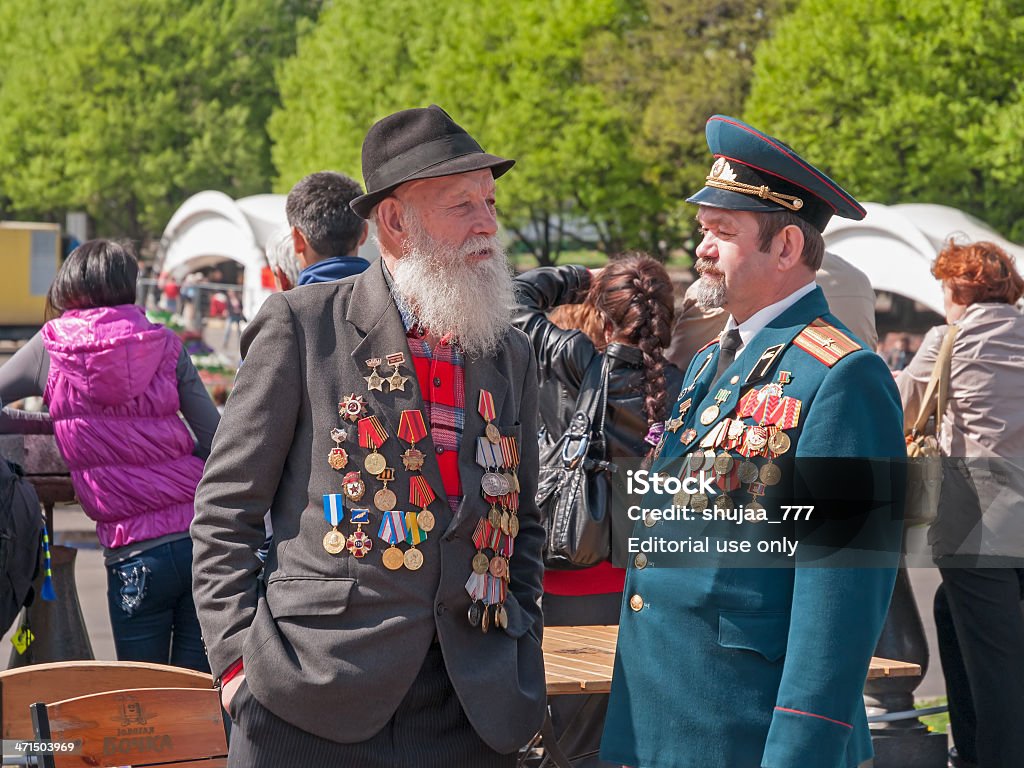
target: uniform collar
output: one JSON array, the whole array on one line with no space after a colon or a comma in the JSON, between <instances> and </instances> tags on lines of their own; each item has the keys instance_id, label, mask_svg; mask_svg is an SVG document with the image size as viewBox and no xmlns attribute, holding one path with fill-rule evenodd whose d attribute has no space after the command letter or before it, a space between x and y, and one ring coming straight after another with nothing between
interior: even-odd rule
<instances>
[{"instance_id":1,"label":"uniform collar","mask_svg":"<svg viewBox=\"0 0 1024 768\"><path fill-rule=\"evenodd\" d=\"M724 332L738 327L741 339L741 349L746 347L758 333L802 298L812 292L816 286L816 281L812 280L805 285L797 289L782 299L760 310L742 323L737 324L734 318L730 315L725 325Z\"/></svg>"}]
</instances>

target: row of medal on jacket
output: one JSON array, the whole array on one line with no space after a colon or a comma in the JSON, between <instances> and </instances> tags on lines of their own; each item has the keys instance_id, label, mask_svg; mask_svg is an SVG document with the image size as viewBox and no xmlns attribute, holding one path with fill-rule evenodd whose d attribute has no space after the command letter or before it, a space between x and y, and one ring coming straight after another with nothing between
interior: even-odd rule
<instances>
[{"instance_id":1,"label":"row of medal on jacket","mask_svg":"<svg viewBox=\"0 0 1024 768\"><path fill-rule=\"evenodd\" d=\"M365 471L383 484L374 494L373 503L382 515L377 536L389 546L382 554L383 565L391 570L406 569L417 570L423 566L423 553L415 547L425 540L435 524L434 514L427 508L437 497L420 471L426 456L414 446L427 434L425 421L420 410L402 410L399 426L399 439L409 443L410 447L402 454L403 465L409 473L409 503L419 508L418 512L397 510L397 495L387 486L396 479L395 469L387 466L387 459L378 451L390 437L377 415L367 415L367 403L361 395L350 394L339 403L339 414L344 420L356 424L359 446L370 451L363 459ZM333 528L324 535L323 546L329 554L339 554L346 550L355 557L363 558L373 550L373 540L361 527L370 523L370 508L355 508L367 490L359 469L344 474L341 494L324 494L323 499L324 518ZM348 438L347 429L333 428L330 435L336 447L330 450L327 458L329 466L338 471L346 470L350 457L342 446ZM351 507L350 521L357 528L346 537L336 528L344 519L346 500ZM408 549L402 550L400 545L408 545Z\"/></svg>"},{"instance_id":2,"label":"row of medal on jacket","mask_svg":"<svg viewBox=\"0 0 1024 768\"><path fill-rule=\"evenodd\" d=\"M716 485L723 491L712 500L706 494L681 491L674 496L673 504L703 511L711 503L718 509L733 509L736 503L729 494L744 486L751 497L749 508L759 511L765 509L760 501L769 487L778 484L782 478L782 470L774 460L789 451L792 443L779 424L746 424L739 419L725 418L702 439L699 448L684 455L681 476L697 476L702 472L714 472ZM759 457L767 460L759 465L756 461ZM738 459L733 451L743 459Z\"/></svg>"},{"instance_id":3,"label":"row of medal on jacket","mask_svg":"<svg viewBox=\"0 0 1024 768\"><path fill-rule=\"evenodd\" d=\"M520 486L517 474L519 463L519 447L514 436L503 436L493 422L495 412L491 393L481 389L477 409L486 422L484 434L476 439L475 461L484 471L480 484L481 494L489 506L488 514L479 518L472 537L476 550L471 562L472 571L465 587L471 601L467 614L469 624L486 633L492 624L506 630L508 625L508 615L504 604L510 579L509 564L514 552L514 542L520 528L518 515Z\"/></svg>"}]
</instances>

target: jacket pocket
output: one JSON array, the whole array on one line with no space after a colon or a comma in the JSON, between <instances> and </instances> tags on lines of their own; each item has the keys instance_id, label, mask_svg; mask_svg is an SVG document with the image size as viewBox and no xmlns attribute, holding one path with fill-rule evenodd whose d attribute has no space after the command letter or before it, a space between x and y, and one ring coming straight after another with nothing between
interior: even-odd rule
<instances>
[{"instance_id":1,"label":"jacket pocket","mask_svg":"<svg viewBox=\"0 0 1024 768\"><path fill-rule=\"evenodd\" d=\"M356 580L348 578L292 577L272 577L267 585L266 598L272 616L276 619L300 616L333 616L343 613L348 604Z\"/></svg>"},{"instance_id":2,"label":"jacket pocket","mask_svg":"<svg viewBox=\"0 0 1024 768\"><path fill-rule=\"evenodd\" d=\"M719 616L719 645L723 647L753 651L773 662L780 660L785 654L787 646L790 618L788 613L780 612L736 611L720 611Z\"/></svg>"},{"instance_id":3,"label":"jacket pocket","mask_svg":"<svg viewBox=\"0 0 1024 768\"><path fill-rule=\"evenodd\" d=\"M514 639L518 639L524 635L533 627L534 621L523 609L515 595L510 591L506 595L505 606L508 618L508 625L505 634Z\"/></svg>"}]
</instances>

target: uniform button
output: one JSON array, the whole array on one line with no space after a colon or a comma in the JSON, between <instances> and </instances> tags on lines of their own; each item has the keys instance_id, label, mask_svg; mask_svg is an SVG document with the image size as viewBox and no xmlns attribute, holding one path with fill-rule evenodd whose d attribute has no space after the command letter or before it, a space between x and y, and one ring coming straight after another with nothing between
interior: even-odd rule
<instances>
[{"instance_id":1,"label":"uniform button","mask_svg":"<svg viewBox=\"0 0 1024 768\"><path fill-rule=\"evenodd\" d=\"M443 446L437 445L435 449L436 453L436 454L440 455L444 453L444 449Z\"/></svg>"},{"instance_id":2,"label":"uniform button","mask_svg":"<svg viewBox=\"0 0 1024 768\"><path fill-rule=\"evenodd\" d=\"M646 527L650 528L654 527L657 523L657 519L652 515L645 515L643 519L643 523Z\"/></svg>"},{"instance_id":3,"label":"uniform button","mask_svg":"<svg viewBox=\"0 0 1024 768\"><path fill-rule=\"evenodd\" d=\"M739 377L738 375L734 375L730 380L730 384L735 384L739 382Z\"/></svg>"},{"instance_id":4,"label":"uniform button","mask_svg":"<svg viewBox=\"0 0 1024 768\"><path fill-rule=\"evenodd\" d=\"M438 377L434 377L433 382L434 386L436 387L440 387L442 383L441 379Z\"/></svg>"},{"instance_id":5,"label":"uniform button","mask_svg":"<svg viewBox=\"0 0 1024 768\"><path fill-rule=\"evenodd\" d=\"M436 612L437 616L442 616L446 611L446 607L443 603L439 603L436 607Z\"/></svg>"},{"instance_id":6,"label":"uniform button","mask_svg":"<svg viewBox=\"0 0 1024 768\"><path fill-rule=\"evenodd\" d=\"M644 553L638 553L635 557L634 562L636 569L644 569L648 564L648 556Z\"/></svg>"},{"instance_id":7,"label":"uniform button","mask_svg":"<svg viewBox=\"0 0 1024 768\"><path fill-rule=\"evenodd\" d=\"M630 599L629 603L631 608L634 612L638 612L644 608L644 601L642 597L638 594L634 594Z\"/></svg>"}]
</instances>

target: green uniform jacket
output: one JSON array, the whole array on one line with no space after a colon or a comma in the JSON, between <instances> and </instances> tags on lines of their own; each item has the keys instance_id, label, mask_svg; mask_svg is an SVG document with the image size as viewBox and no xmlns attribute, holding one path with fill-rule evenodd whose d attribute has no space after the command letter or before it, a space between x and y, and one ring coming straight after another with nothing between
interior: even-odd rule
<instances>
[{"instance_id":1,"label":"green uniform jacket","mask_svg":"<svg viewBox=\"0 0 1024 768\"><path fill-rule=\"evenodd\" d=\"M782 476L761 498L770 523L660 521L636 526L637 547L642 541L696 538L756 542L785 537L799 541L795 556L716 555L683 556L653 552L629 564L613 683L602 748L604 760L647 768L854 768L873 755L862 697L868 666L889 606L900 546L905 448L900 401L891 375L881 358L841 335L850 333L831 315L820 288L813 290L758 333L716 383L718 342L699 352L689 366L673 416L683 418L675 431L667 431L655 469L675 476L693 466L723 419L737 418L737 403L750 391L781 380L784 394L800 402L799 423L782 431L792 444L774 460ZM781 520L783 504L814 505L812 521ZM751 508L755 505L746 483L728 492L737 507ZM745 459L727 443L714 448L714 455L729 453L737 464ZM828 328L804 331L817 318L834 327L831 339ZM716 397L723 398L717 416L712 408ZM759 469L769 458L753 457ZM748 417L743 424L764 423Z\"/></svg>"}]
</instances>

